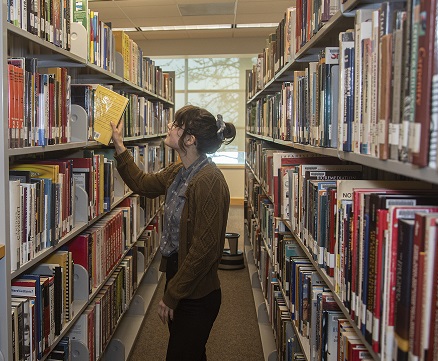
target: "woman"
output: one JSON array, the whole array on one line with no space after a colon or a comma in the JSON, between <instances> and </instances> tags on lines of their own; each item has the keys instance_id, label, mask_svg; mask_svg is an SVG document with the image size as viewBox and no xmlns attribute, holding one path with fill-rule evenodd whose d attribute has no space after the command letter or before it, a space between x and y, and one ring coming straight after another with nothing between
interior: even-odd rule
<instances>
[{"instance_id":1,"label":"woman","mask_svg":"<svg viewBox=\"0 0 438 361\"><path fill-rule=\"evenodd\" d=\"M162 194L166 195L164 209L164 222L160 248L162 256L160 271L167 273L164 295L158 306L158 314L163 323L168 323L170 334L166 360L184 360L191 361L206 360L205 347L210 331L219 311L221 300L220 284L217 272L223 251L230 199L228 186L221 172L206 154L213 153L224 143L228 144L235 138L236 130L232 123L224 123L220 115L216 118L204 109L189 105L177 110L174 122L168 125L168 133L164 142L179 154L181 162L171 164L157 173L145 174L135 164L132 156L123 145L122 134L122 125L117 126L113 125L113 140L116 152L117 168L122 177L133 192L152 198Z\"/></svg>"}]
</instances>

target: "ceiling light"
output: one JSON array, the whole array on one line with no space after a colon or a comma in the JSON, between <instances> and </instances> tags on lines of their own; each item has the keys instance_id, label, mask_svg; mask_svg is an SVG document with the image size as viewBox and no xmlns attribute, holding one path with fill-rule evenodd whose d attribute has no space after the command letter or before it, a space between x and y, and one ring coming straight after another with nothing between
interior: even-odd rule
<instances>
[{"instance_id":1,"label":"ceiling light","mask_svg":"<svg viewBox=\"0 0 438 361\"><path fill-rule=\"evenodd\" d=\"M112 28L112 31L119 31L132 32L139 31L135 28Z\"/></svg>"},{"instance_id":2,"label":"ceiling light","mask_svg":"<svg viewBox=\"0 0 438 361\"><path fill-rule=\"evenodd\" d=\"M278 26L280 24L276 23L254 23L250 24L235 24L235 27L238 28L273 28Z\"/></svg>"},{"instance_id":3,"label":"ceiling light","mask_svg":"<svg viewBox=\"0 0 438 361\"><path fill-rule=\"evenodd\" d=\"M194 25L172 26L167 26L145 27L140 27L141 31L167 31L188 30L201 30L222 29L229 29L231 28L231 24L216 24L212 25Z\"/></svg>"}]
</instances>

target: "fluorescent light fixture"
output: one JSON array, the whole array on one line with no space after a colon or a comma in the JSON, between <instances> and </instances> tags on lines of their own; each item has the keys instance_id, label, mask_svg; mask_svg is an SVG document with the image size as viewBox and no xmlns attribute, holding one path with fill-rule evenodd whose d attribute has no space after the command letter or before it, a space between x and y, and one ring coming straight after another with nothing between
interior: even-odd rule
<instances>
[{"instance_id":1,"label":"fluorescent light fixture","mask_svg":"<svg viewBox=\"0 0 438 361\"><path fill-rule=\"evenodd\" d=\"M133 32L138 31L137 29L133 27L134 28L112 28L113 31L118 31Z\"/></svg>"},{"instance_id":2,"label":"fluorescent light fixture","mask_svg":"<svg viewBox=\"0 0 438 361\"><path fill-rule=\"evenodd\" d=\"M235 24L235 27L238 28L273 28L278 26L280 24L276 23L254 23L250 24Z\"/></svg>"},{"instance_id":3,"label":"fluorescent light fixture","mask_svg":"<svg viewBox=\"0 0 438 361\"><path fill-rule=\"evenodd\" d=\"M189 30L202 30L223 29L229 29L232 27L231 24L214 24L210 25L194 25L172 26L167 26L145 27L140 27L141 31L168 31Z\"/></svg>"}]
</instances>

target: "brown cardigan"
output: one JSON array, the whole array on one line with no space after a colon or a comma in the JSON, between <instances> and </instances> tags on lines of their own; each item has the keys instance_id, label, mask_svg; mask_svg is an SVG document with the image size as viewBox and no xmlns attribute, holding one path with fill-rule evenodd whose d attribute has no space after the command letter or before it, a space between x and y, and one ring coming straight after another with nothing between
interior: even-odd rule
<instances>
[{"instance_id":1,"label":"brown cardigan","mask_svg":"<svg viewBox=\"0 0 438 361\"><path fill-rule=\"evenodd\" d=\"M162 301L173 310L177 307L179 300L185 298L194 299L203 297L221 287L217 271L223 252L230 199L228 186L221 172L213 162L204 167L193 177L186 191L186 201L182 213L180 227L180 238L178 256L178 271L168 284ZM116 156L118 172L133 192L152 198L165 193L183 164L175 163L156 173L144 173L136 165L130 152L126 151ZM166 260L163 256L160 266L160 271L165 272L166 266Z\"/></svg>"}]
</instances>

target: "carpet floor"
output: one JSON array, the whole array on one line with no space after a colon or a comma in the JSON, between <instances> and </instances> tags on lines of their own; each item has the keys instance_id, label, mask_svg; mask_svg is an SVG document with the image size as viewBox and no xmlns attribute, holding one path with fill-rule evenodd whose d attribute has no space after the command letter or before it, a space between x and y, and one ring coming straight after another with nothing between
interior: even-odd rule
<instances>
[{"instance_id":1,"label":"carpet floor","mask_svg":"<svg viewBox=\"0 0 438 361\"><path fill-rule=\"evenodd\" d=\"M247 267L239 270L219 270L219 275L222 287L222 305L217 319L211 332L207 346L207 355L208 361L263 361L264 359L253 296ZM168 334L167 326L161 323L156 310L164 289L164 277L161 278L146 314L128 361L164 361L166 353ZM231 206L227 228L227 232L236 232L240 234L239 243L239 249L243 251L244 223L243 206Z\"/></svg>"}]
</instances>

